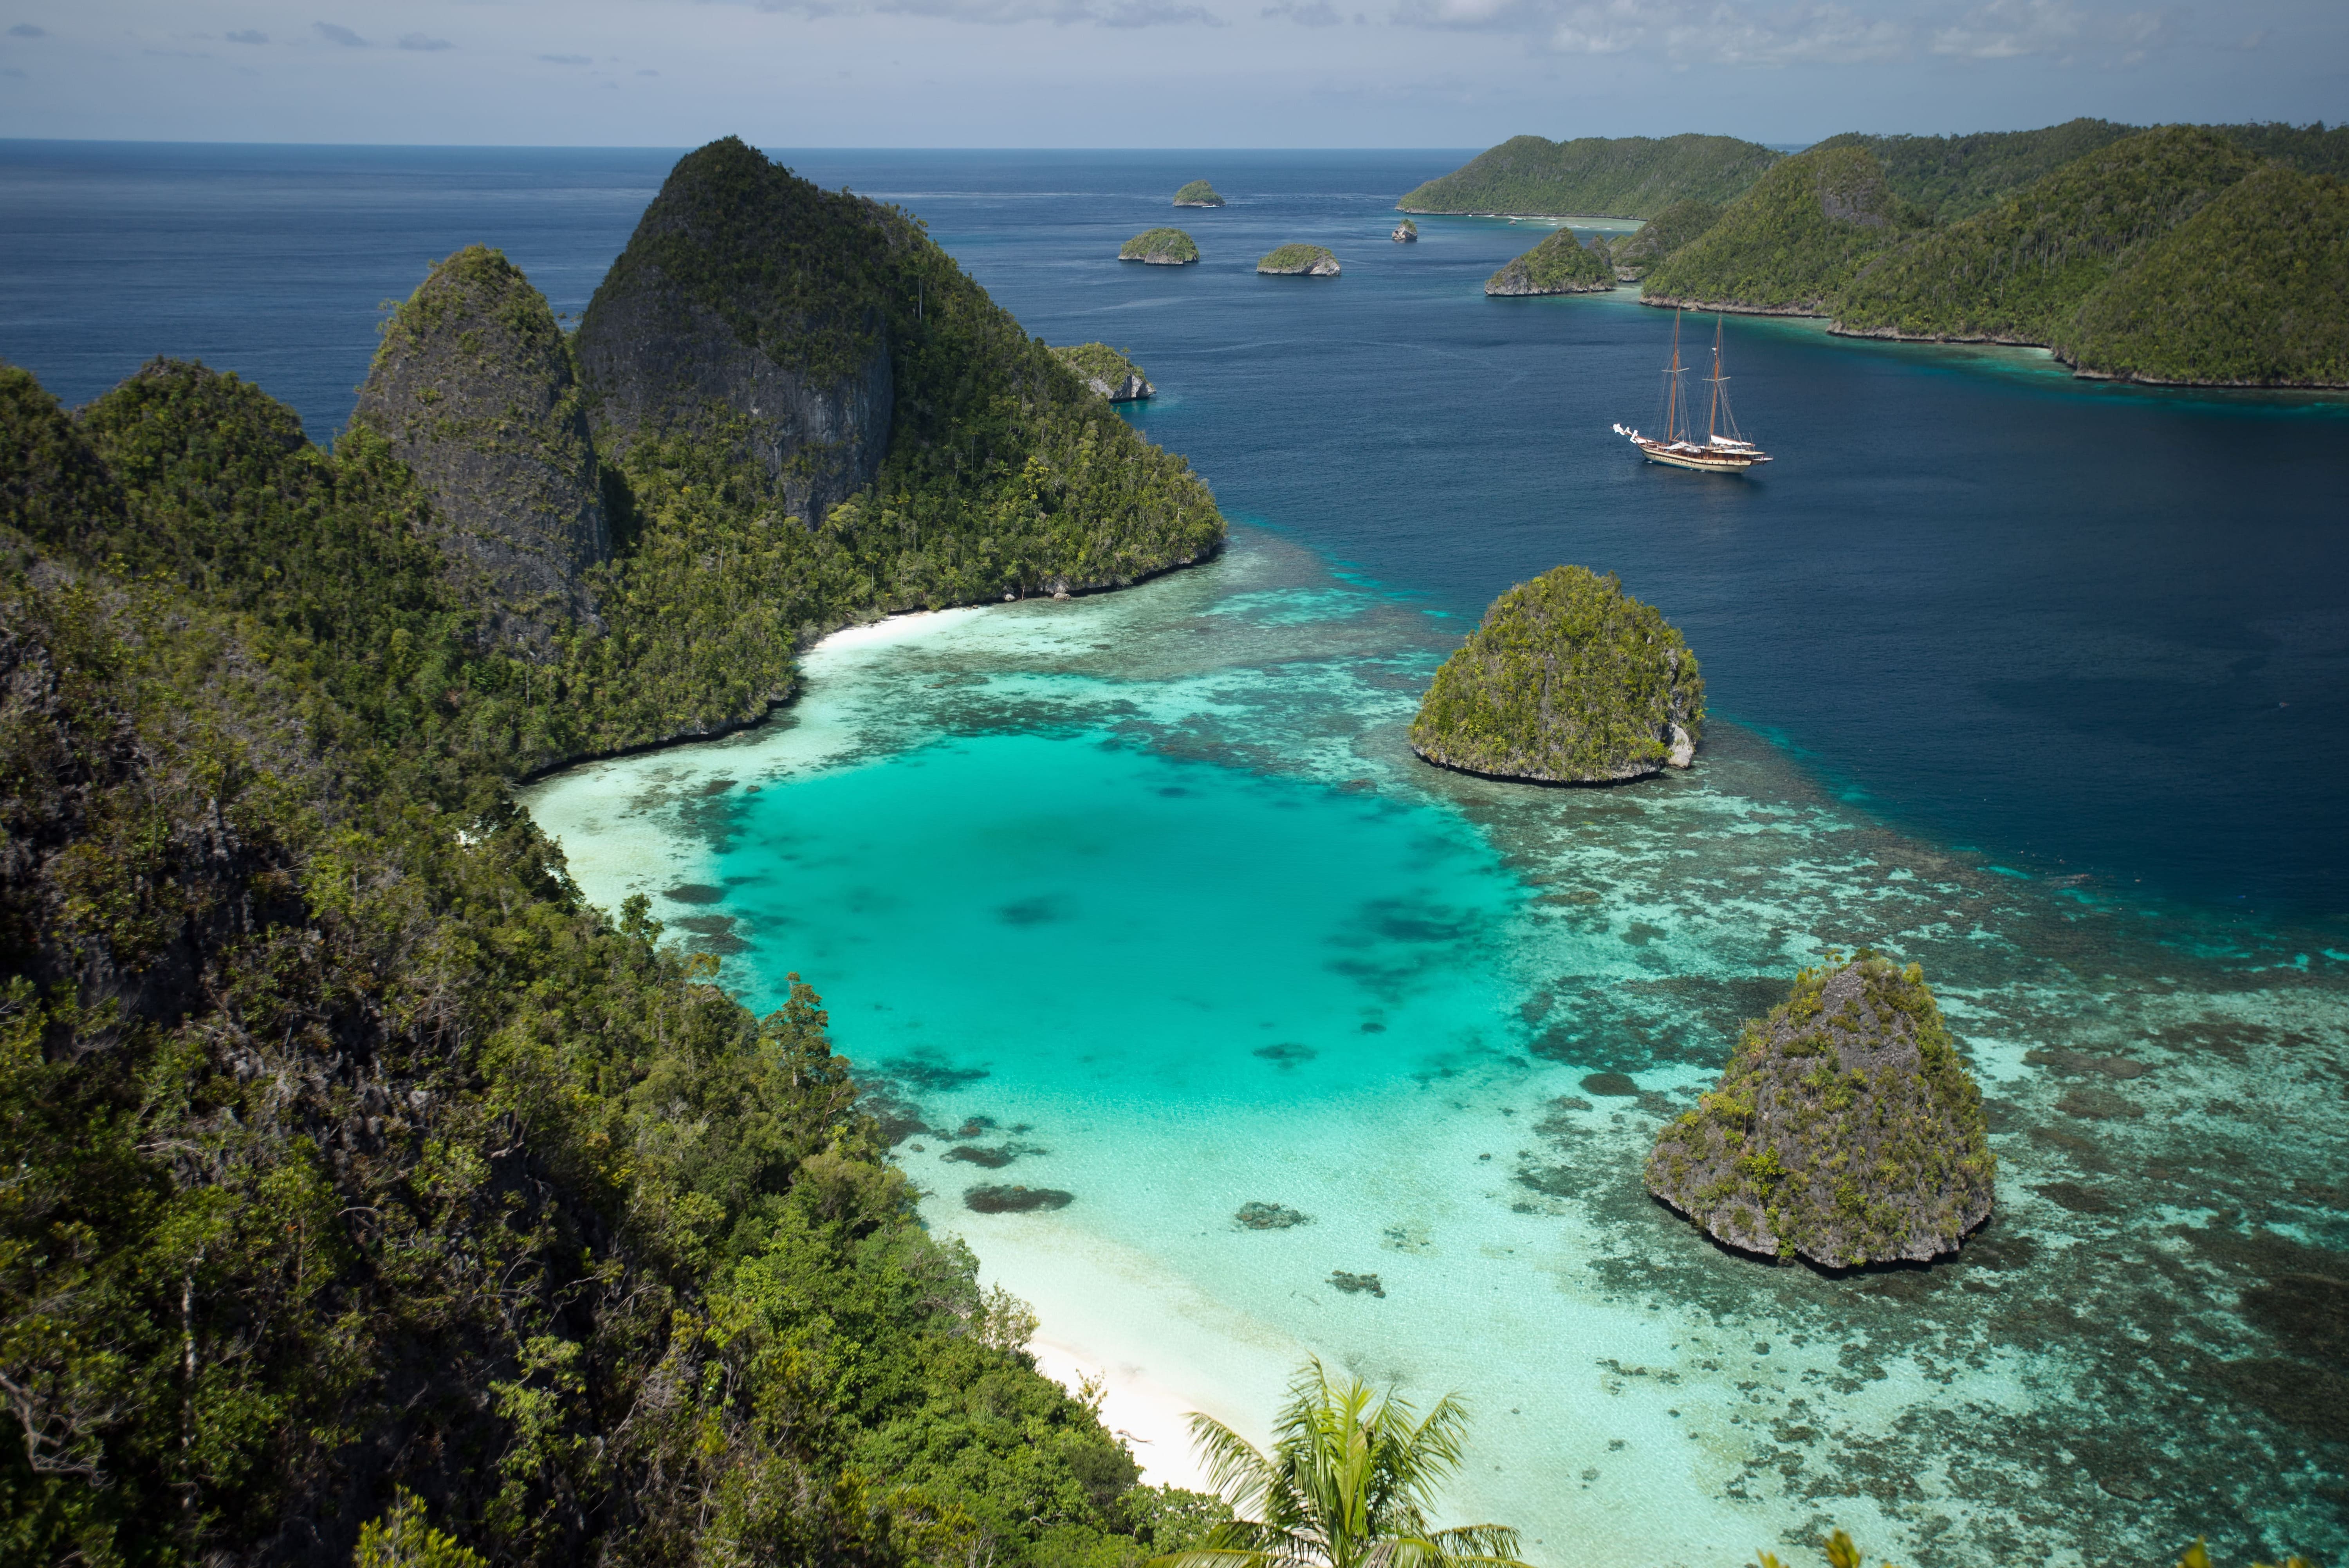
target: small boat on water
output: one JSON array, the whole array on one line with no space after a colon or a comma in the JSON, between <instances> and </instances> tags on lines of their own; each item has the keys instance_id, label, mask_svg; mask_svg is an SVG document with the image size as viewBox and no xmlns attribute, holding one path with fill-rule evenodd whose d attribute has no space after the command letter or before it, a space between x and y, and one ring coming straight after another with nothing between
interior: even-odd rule
<instances>
[{"instance_id":1,"label":"small boat on water","mask_svg":"<svg viewBox=\"0 0 2349 1568\"><path fill-rule=\"evenodd\" d=\"M1682 384L1685 372L1680 351L1680 310L1675 308L1672 357L1665 371L1664 435L1660 439L1616 423L1613 431L1629 439L1649 461L1702 472L1741 473L1774 459L1742 436L1730 408L1721 355L1721 317L1716 313L1716 338L1713 344L1706 432L1701 441L1694 433L1692 410Z\"/></svg>"}]
</instances>

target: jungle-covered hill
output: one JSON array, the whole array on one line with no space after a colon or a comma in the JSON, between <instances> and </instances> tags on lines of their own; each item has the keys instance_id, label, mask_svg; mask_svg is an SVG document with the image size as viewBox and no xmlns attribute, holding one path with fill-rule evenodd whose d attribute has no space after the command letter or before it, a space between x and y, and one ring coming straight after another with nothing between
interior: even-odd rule
<instances>
[{"instance_id":1,"label":"jungle-covered hill","mask_svg":"<svg viewBox=\"0 0 2349 1568\"><path fill-rule=\"evenodd\" d=\"M530 636L505 636L475 547L502 514L485 501L451 525L471 453L493 485L536 484L575 457L560 395L509 432L481 418L395 422L404 403L471 408L414 373L543 343L539 301L490 252L470 255L386 336L406 368L329 453L307 443L292 411L236 378L161 359L80 411L64 410L23 370L0 366L0 1561L137 1565L348 1563L362 1529L400 1503L486 1563L1125 1563L1190 1539L1195 1505L1149 1489L1091 1412L1032 1370L1018 1303L980 1294L968 1253L924 1231L807 986L767 1019L750 1016L633 901L616 920L586 906L508 788L566 748L649 741L787 684L796 636L905 601L1034 588L1050 573L1166 549L1170 517L1211 541L1213 505L1176 461L1145 447L897 213L804 194L721 146L741 206L718 225L694 200L658 213L684 297L730 266L727 223L773 237L799 202L821 223L750 270L734 338L810 387L877 341L889 356L893 421L873 481L813 518L776 510L804 468L742 410L638 399L639 422L595 475L605 536L564 528L546 556L610 554L533 601ZM543 357L493 367L524 389L568 373ZM627 367L611 354L581 385L605 397ZM639 345L656 367L698 370L649 333ZM803 341L779 303L809 306Z\"/></svg>"},{"instance_id":2,"label":"jungle-covered hill","mask_svg":"<svg viewBox=\"0 0 2349 1568\"><path fill-rule=\"evenodd\" d=\"M1479 155L1459 170L1414 188L1396 203L1405 212L1564 216L1651 217L1683 198L1722 204L1742 193L1781 155L1769 148L1729 137L1685 134L1666 138L1584 138L1559 142L1531 135L1516 137Z\"/></svg>"},{"instance_id":3,"label":"jungle-covered hill","mask_svg":"<svg viewBox=\"0 0 2349 1568\"><path fill-rule=\"evenodd\" d=\"M2349 325L2338 280L2349 268L2349 229L2318 221L2340 202L2341 183L2324 171L2341 153L2336 133L2317 128L2170 126L2117 135L2101 122L2078 122L2009 138L1838 138L1780 162L1696 238L1619 244L1618 254L1663 251L1643 277L1645 299L1742 311L1827 316L1844 334L1930 339L2046 345L2083 374L2174 382L2245 385L2342 385L2349 372L2337 347ZM2016 185L2054 152L2085 141L2091 149ZM2178 318L2156 331L2162 310Z\"/></svg>"}]
</instances>

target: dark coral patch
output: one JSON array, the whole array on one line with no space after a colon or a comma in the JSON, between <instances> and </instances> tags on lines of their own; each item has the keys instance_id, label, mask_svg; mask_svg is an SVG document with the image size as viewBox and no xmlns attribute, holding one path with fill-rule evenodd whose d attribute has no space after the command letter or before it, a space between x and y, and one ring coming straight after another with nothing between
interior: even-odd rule
<instances>
[{"instance_id":1,"label":"dark coral patch","mask_svg":"<svg viewBox=\"0 0 2349 1568\"><path fill-rule=\"evenodd\" d=\"M1587 1093L1604 1097L1637 1097L1640 1093L1637 1084L1626 1075L1613 1072L1600 1072L1585 1075L1579 1082L1579 1086Z\"/></svg>"},{"instance_id":2,"label":"dark coral patch","mask_svg":"<svg viewBox=\"0 0 2349 1568\"><path fill-rule=\"evenodd\" d=\"M1064 1190L1020 1186L980 1186L967 1189L963 1200L967 1209L985 1214L1017 1213L1059 1210L1072 1202L1073 1195Z\"/></svg>"}]
</instances>

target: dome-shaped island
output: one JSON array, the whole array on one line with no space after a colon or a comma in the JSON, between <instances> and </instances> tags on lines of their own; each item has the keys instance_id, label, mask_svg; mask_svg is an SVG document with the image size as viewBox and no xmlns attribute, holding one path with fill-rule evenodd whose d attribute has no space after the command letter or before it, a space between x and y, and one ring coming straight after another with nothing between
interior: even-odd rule
<instances>
[{"instance_id":1,"label":"dome-shaped island","mask_svg":"<svg viewBox=\"0 0 2349 1568\"><path fill-rule=\"evenodd\" d=\"M1616 286L1617 279L1610 259L1599 245L1585 247L1568 228L1561 226L1531 250L1509 261L1488 280L1484 292L1490 296L1529 296L1610 291Z\"/></svg>"},{"instance_id":2,"label":"dome-shaped island","mask_svg":"<svg viewBox=\"0 0 2349 1568\"><path fill-rule=\"evenodd\" d=\"M1618 578L1564 565L1502 594L1489 607L1481 625L1436 672L1410 732L1413 749L1430 763L1481 774L1554 784L1614 784L1691 764L1702 732L1703 689L1697 660L1680 634L1655 609L1623 593Z\"/></svg>"},{"instance_id":3,"label":"dome-shaped island","mask_svg":"<svg viewBox=\"0 0 2349 1568\"><path fill-rule=\"evenodd\" d=\"M1225 199L1218 194L1207 181L1203 179L1190 182L1180 188L1174 197L1173 204L1179 207L1212 208L1226 205Z\"/></svg>"},{"instance_id":4,"label":"dome-shaped island","mask_svg":"<svg viewBox=\"0 0 2349 1568\"><path fill-rule=\"evenodd\" d=\"M1185 231L1172 227L1158 227L1136 234L1121 247L1118 259L1149 265L1174 265L1195 264L1201 257L1194 239Z\"/></svg>"},{"instance_id":5,"label":"dome-shaped island","mask_svg":"<svg viewBox=\"0 0 2349 1568\"><path fill-rule=\"evenodd\" d=\"M1863 948L1847 964L1830 952L1827 965L1801 971L1786 1002L1764 1019L1749 1023L1716 1088L1661 1134L1645 1171L1648 1189L1720 1241L1745 1251L1841 1268L1893 1261L1925 1262L1954 1251L1992 1210L1996 1160L1988 1148L1982 1101L1916 964L1901 969Z\"/></svg>"},{"instance_id":6,"label":"dome-shaped island","mask_svg":"<svg viewBox=\"0 0 2349 1568\"><path fill-rule=\"evenodd\" d=\"M1327 247L1303 244L1288 244L1278 247L1259 259L1256 270L1262 275L1334 276L1340 273L1340 265Z\"/></svg>"}]
</instances>

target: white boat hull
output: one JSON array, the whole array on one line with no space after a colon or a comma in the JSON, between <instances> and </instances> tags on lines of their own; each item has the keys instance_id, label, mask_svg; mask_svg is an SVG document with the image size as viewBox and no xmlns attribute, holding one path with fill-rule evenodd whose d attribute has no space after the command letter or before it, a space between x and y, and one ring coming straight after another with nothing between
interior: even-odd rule
<instances>
[{"instance_id":1,"label":"white boat hull","mask_svg":"<svg viewBox=\"0 0 2349 1568\"><path fill-rule=\"evenodd\" d=\"M1633 443L1649 461L1701 472L1740 473L1773 460L1758 451L1733 451L1634 438Z\"/></svg>"}]
</instances>

